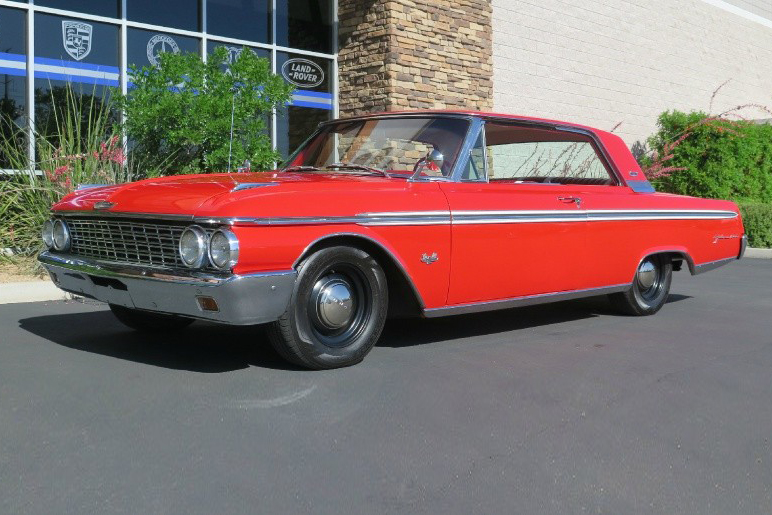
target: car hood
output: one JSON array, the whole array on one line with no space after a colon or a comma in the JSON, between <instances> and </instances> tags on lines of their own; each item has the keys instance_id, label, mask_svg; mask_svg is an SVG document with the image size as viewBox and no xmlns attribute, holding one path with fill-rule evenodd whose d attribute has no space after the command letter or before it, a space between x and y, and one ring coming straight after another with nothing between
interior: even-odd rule
<instances>
[{"instance_id":1,"label":"car hood","mask_svg":"<svg viewBox=\"0 0 772 515\"><path fill-rule=\"evenodd\" d=\"M106 212L206 216L243 215L237 207L248 205L254 210L257 203L264 204L260 200L281 197L285 200L292 194L310 191L360 191L364 188L371 189L375 182L402 189L406 183L405 178L392 178L364 175L261 172L260 173L216 174L177 176L150 179L119 185L91 188L77 191L67 196L54 206L55 211L101 211Z\"/></svg>"}]
</instances>

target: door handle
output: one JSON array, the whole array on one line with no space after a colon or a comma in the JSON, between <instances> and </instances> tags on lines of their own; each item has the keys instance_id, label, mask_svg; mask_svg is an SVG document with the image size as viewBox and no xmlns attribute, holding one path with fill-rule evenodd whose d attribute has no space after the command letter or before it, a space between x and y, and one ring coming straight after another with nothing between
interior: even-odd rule
<instances>
[{"instance_id":1,"label":"door handle","mask_svg":"<svg viewBox=\"0 0 772 515\"><path fill-rule=\"evenodd\" d=\"M581 208L582 200L580 197L566 196L559 196L558 200L565 203L573 203L575 204L577 208Z\"/></svg>"}]
</instances>

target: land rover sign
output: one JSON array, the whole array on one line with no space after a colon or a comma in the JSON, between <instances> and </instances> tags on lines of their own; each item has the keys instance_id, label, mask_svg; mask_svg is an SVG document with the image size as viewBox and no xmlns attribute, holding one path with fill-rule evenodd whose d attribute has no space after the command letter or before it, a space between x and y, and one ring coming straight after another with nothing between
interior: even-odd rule
<instances>
[{"instance_id":1,"label":"land rover sign","mask_svg":"<svg viewBox=\"0 0 772 515\"><path fill-rule=\"evenodd\" d=\"M307 59L297 58L286 60L282 67L282 75L287 81L296 86L302 88L310 88L318 86L324 81L324 73L321 66Z\"/></svg>"}]
</instances>

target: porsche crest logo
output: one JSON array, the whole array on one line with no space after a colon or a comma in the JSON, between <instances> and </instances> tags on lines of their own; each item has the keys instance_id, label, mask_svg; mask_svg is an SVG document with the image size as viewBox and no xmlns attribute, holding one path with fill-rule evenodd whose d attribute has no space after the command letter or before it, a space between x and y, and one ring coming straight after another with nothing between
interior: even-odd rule
<instances>
[{"instance_id":1,"label":"porsche crest logo","mask_svg":"<svg viewBox=\"0 0 772 515\"><path fill-rule=\"evenodd\" d=\"M73 59L79 61L86 57L90 52L91 48L93 27L89 24L75 21L62 21L62 26L63 44L66 51Z\"/></svg>"}]
</instances>

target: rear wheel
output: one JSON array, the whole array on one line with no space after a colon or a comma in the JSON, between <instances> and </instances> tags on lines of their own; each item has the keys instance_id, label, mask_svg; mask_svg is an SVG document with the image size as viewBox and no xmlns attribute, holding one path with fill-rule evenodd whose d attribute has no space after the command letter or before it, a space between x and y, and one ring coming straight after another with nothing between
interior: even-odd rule
<instances>
[{"instance_id":1,"label":"rear wheel","mask_svg":"<svg viewBox=\"0 0 772 515\"><path fill-rule=\"evenodd\" d=\"M362 250L348 247L330 247L316 252L300 264L298 277L288 309L279 320L269 326L268 333L272 344L279 354L290 362L310 369L327 369L352 365L361 361L378 340L385 322L388 306L388 294L385 274L374 258Z\"/></svg>"},{"instance_id":2,"label":"rear wheel","mask_svg":"<svg viewBox=\"0 0 772 515\"><path fill-rule=\"evenodd\" d=\"M130 328L143 332L160 332L176 330L186 327L192 323L193 319L166 314L144 311L125 307L119 305L109 304L110 309L119 321Z\"/></svg>"},{"instance_id":3,"label":"rear wheel","mask_svg":"<svg viewBox=\"0 0 772 515\"><path fill-rule=\"evenodd\" d=\"M609 295L610 301L616 309L625 314L637 316L651 315L659 311L666 301L668 296L672 279L672 263L668 255L654 255L646 258L641 262L636 272L635 278L631 287L628 291Z\"/></svg>"}]
</instances>

